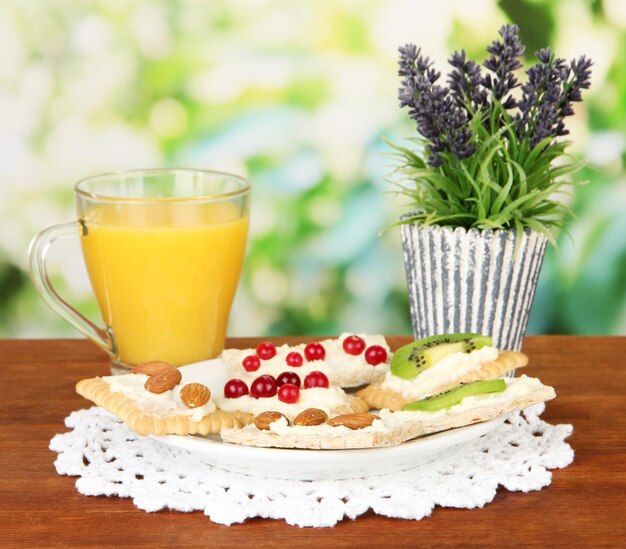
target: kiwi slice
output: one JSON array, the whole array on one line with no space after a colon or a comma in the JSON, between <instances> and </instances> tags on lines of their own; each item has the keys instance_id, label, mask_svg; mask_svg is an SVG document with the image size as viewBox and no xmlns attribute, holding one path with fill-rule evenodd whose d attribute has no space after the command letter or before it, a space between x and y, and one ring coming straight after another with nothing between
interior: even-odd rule
<instances>
[{"instance_id":1,"label":"kiwi slice","mask_svg":"<svg viewBox=\"0 0 626 549\"><path fill-rule=\"evenodd\" d=\"M390 365L392 374L398 377L409 380L414 378L423 371L433 366L448 355L458 352L468 352L487 346L491 346L493 342L491 337L479 334L467 333L451 334L437 335L415 341L398 349L394 354Z\"/></svg>"},{"instance_id":2,"label":"kiwi slice","mask_svg":"<svg viewBox=\"0 0 626 549\"><path fill-rule=\"evenodd\" d=\"M504 379L495 379L493 380L484 380L463 384L442 393L428 397L424 399L405 404L402 408L403 411L418 411L435 412L440 410L447 409L461 402L466 397L484 394L503 392L507 386Z\"/></svg>"}]
</instances>

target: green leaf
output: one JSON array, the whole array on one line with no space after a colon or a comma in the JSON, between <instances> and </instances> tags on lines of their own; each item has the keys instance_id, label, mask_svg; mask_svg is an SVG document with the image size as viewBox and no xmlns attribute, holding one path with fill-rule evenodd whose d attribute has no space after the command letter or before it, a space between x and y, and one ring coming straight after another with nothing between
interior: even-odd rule
<instances>
[{"instance_id":1,"label":"green leaf","mask_svg":"<svg viewBox=\"0 0 626 549\"><path fill-rule=\"evenodd\" d=\"M552 137L547 137L538 143L529 153L522 166L527 172L530 166L536 161L537 157L545 151L549 146L553 139Z\"/></svg>"},{"instance_id":2,"label":"green leaf","mask_svg":"<svg viewBox=\"0 0 626 549\"><path fill-rule=\"evenodd\" d=\"M490 211L490 215L494 215L501 211L502 206L509 198L509 194L514 181L513 176L513 171L510 163L506 163L506 167L508 174L507 182L502 188L492 206Z\"/></svg>"},{"instance_id":3,"label":"green leaf","mask_svg":"<svg viewBox=\"0 0 626 549\"><path fill-rule=\"evenodd\" d=\"M555 243L554 232L572 212L557 200L559 193L565 194L572 183L563 179L583 165L566 152L567 142L558 142L548 138L531 149L529 139L517 140L510 115L497 104L493 109L475 115L471 122L477 148L474 154L462 161L450 152L441 153L442 167L430 168L422 152L427 144L420 138L409 139L419 149L415 151L384 141L392 147L397 164L391 175L390 181L397 189L396 193L407 197L411 202L412 210L421 212L398 223L421 223L489 229L512 229L516 231L517 246L525 228L541 232L550 238L550 242Z\"/></svg>"}]
</instances>

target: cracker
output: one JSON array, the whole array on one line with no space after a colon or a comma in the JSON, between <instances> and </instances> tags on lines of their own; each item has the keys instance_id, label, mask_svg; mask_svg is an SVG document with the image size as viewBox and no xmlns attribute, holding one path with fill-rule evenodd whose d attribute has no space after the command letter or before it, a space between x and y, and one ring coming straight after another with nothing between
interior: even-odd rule
<instances>
[{"instance_id":1,"label":"cracker","mask_svg":"<svg viewBox=\"0 0 626 549\"><path fill-rule=\"evenodd\" d=\"M224 442L248 446L323 450L369 448L394 445L388 442L391 433L354 431L333 435L322 436L318 434L279 434L268 431L262 431L256 429L226 429L220 434Z\"/></svg>"},{"instance_id":2,"label":"cracker","mask_svg":"<svg viewBox=\"0 0 626 549\"><path fill-rule=\"evenodd\" d=\"M325 364L316 368L326 374L331 384L344 388L355 388L382 380L389 368L388 364L382 364L375 366L368 365L363 358L363 366L354 371L344 370L336 366L331 367L326 361L320 361ZM221 356L226 368L227 374L231 377L241 378L245 381L251 380L263 373L263 360L260 370L250 373L243 368L242 361L244 357L255 353L255 349L225 349ZM291 346L285 344L276 347L278 352L296 351L303 355L305 343ZM374 344L384 344L390 360L392 354L386 342L382 336L369 336L360 334L364 337L375 337ZM348 334L343 334L337 338L328 339L321 341L322 344L335 343ZM285 364L284 370L298 373L299 369L290 367Z\"/></svg>"},{"instance_id":3,"label":"cracker","mask_svg":"<svg viewBox=\"0 0 626 549\"><path fill-rule=\"evenodd\" d=\"M360 372L356 373L328 370L323 371L328 373L330 383L346 389L360 387L366 384L374 383L383 379L388 369L382 369L378 367L369 367L364 367Z\"/></svg>"},{"instance_id":4,"label":"cracker","mask_svg":"<svg viewBox=\"0 0 626 549\"><path fill-rule=\"evenodd\" d=\"M539 389L533 391L522 397L513 400L508 403L504 402L497 405L483 405L459 414L446 416L444 420L438 420L424 421L420 422L423 434L430 434L458 427L491 420L516 410L521 410L535 404L553 399L556 395L554 389L549 386L542 385Z\"/></svg>"},{"instance_id":5,"label":"cracker","mask_svg":"<svg viewBox=\"0 0 626 549\"><path fill-rule=\"evenodd\" d=\"M491 420L509 413L556 397L552 387L541 385L539 387L518 398L507 401L486 403L460 413L450 413L431 420L425 419L422 413L418 419L409 419L384 431L373 431L359 430L346 432L342 430L335 434L328 430L322 435L315 427L311 427L311 434L307 433L300 429L291 433L277 433L270 431L261 431L252 426L241 429L224 429L220 435L225 442L251 446L310 449L349 449L394 446L418 437L472 424Z\"/></svg>"},{"instance_id":6,"label":"cracker","mask_svg":"<svg viewBox=\"0 0 626 549\"><path fill-rule=\"evenodd\" d=\"M488 362L458 379L438 387L434 394L440 393L455 387L462 383L467 383L482 380L495 379L511 371L524 367L528 364L528 357L521 352L509 351L504 351L493 361ZM378 409L386 408L395 411L401 410L404 405L415 400L407 398L391 389L383 387L381 382L368 386L355 394L366 401L371 408ZM415 381L416 385L420 381L418 376Z\"/></svg>"},{"instance_id":7,"label":"cracker","mask_svg":"<svg viewBox=\"0 0 626 549\"><path fill-rule=\"evenodd\" d=\"M391 389L383 387L381 383L377 383L368 386L356 393L356 395L362 399L373 409L388 409L394 411L399 411L407 403L412 401L404 397Z\"/></svg>"},{"instance_id":8,"label":"cracker","mask_svg":"<svg viewBox=\"0 0 626 549\"><path fill-rule=\"evenodd\" d=\"M481 380L495 379L502 376L507 373L517 369L528 365L528 356L523 353L514 351L502 351L496 360L483 364L479 369L469 372L451 385L445 388L445 390L461 383L466 383Z\"/></svg>"},{"instance_id":9,"label":"cracker","mask_svg":"<svg viewBox=\"0 0 626 549\"><path fill-rule=\"evenodd\" d=\"M349 395L347 403L337 408L332 411L332 415L339 415L349 413L364 413L369 411L370 407L364 400L357 396L353 396Z\"/></svg>"},{"instance_id":10,"label":"cracker","mask_svg":"<svg viewBox=\"0 0 626 549\"><path fill-rule=\"evenodd\" d=\"M136 406L135 402L121 393L111 391L109 385L100 378L92 378L79 381L76 386L76 392L85 398L104 408L131 427L138 434L144 436L151 434L157 435L174 434L182 435L193 434L204 435L218 433L225 428L239 428L249 423L253 418L251 414L237 413L230 413L217 409L212 413L204 417L199 421L193 421L189 416L179 415L164 417L158 417L149 415Z\"/></svg>"},{"instance_id":11,"label":"cracker","mask_svg":"<svg viewBox=\"0 0 626 549\"><path fill-rule=\"evenodd\" d=\"M344 402L339 406L331 410L325 410L332 416L350 413L361 413L368 412L370 408L368 404L362 399L356 396L346 394L344 397ZM293 406L293 411L288 411L286 406L280 408L280 413L292 420L302 411L302 407ZM275 408L273 408L273 403L270 401L266 403L266 408L262 411L279 411ZM244 410L239 410L233 413L249 415L253 412L247 412ZM258 402L263 402L264 399L259 399ZM314 403L311 407L315 407ZM255 414L259 414L258 410Z\"/></svg>"}]
</instances>

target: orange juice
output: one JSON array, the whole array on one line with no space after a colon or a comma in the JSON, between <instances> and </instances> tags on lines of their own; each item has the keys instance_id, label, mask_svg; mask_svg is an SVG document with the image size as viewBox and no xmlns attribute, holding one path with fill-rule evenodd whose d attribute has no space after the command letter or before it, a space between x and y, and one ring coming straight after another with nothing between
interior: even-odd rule
<instances>
[{"instance_id":1,"label":"orange juice","mask_svg":"<svg viewBox=\"0 0 626 549\"><path fill-rule=\"evenodd\" d=\"M178 204L174 208L166 198L159 204L100 204L91 207L84 215L85 227L81 234L81 242L88 273L105 322L112 332L118 356L125 363L131 365L151 360L164 360L177 366L218 356L222 350L230 308L234 297L242 265L248 228L248 217L236 204L225 202Z\"/></svg>"}]
</instances>

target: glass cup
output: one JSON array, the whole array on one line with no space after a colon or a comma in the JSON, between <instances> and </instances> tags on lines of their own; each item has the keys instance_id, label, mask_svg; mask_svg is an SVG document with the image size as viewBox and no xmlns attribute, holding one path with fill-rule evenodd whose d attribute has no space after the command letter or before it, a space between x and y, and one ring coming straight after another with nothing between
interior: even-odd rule
<instances>
[{"instance_id":1,"label":"glass cup","mask_svg":"<svg viewBox=\"0 0 626 549\"><path fill-rule=\"evenodd\" d=\"M228 318L240 275L248 232L250 185L245 178L220 172L180 169L157 169L105 174L81 180L74 187L78 221L49 226L34 237L29 250L30 272L35 286L47 305L111 355L113 373L124 373L135 365L152 360L162 360L178 366L219 356L223 348ZM56 238L80 237L85 265L105 324L104 328L98 327L63 300L51 285L46 268L46 255L50 245Z\"/></svg>"}]
</instances>

